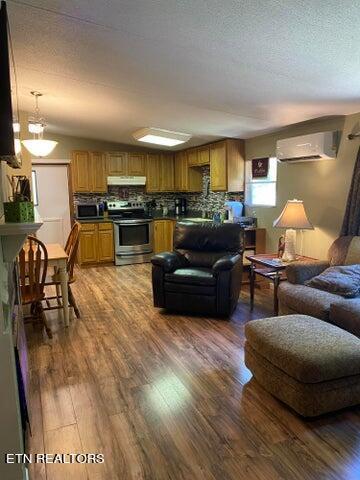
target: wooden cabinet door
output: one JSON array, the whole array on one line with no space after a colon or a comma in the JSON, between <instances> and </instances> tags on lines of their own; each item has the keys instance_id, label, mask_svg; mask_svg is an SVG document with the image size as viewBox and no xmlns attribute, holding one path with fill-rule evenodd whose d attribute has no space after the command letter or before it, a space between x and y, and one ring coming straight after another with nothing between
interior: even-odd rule
<instances>
[{"instance_id":1,"label":"wooden cabinet door","mask_svg":"<svg viewBox=\"0 0 360 480\"><path fill-rule=\"evenodd\" d=\"M91 181L90 176L91 172L90 163L90 157L89 152L85 151L73 151L72 156L71 169L73 189L74 192L90 192L90 185Z\"/></svg>"},{"instance_id":2,"label":"wooden cabinet door","mask_svg":"<svg viewBox=\"0 0 360 480\"><path fill-rule=\"evenodd\" d=\"M203 147L199 149L198 150L198 164L199 166L208 165L210 162L210 148L208 147Z\"/></svg>"},{"instance_id":3,"label":"wooden cabinet door","mask_svg":"<svg viewBox=\"0 0 360 480\"><path fill-rule=\"evenodd\" d=\"M210 146L210 186L211 190L216 191L227 191L227 179L226 146L226 142L218 142Z\"/></svg>"},{"instance_id":4,"label":"wooden cabinet door","mask_svg":"<svg viewBox=\"0 0 360 480\"><path fill-rule=\"evenodd\" d=\"M107 152L107 174L110 176L122 176L127 175L127 152Z\"/></svg>"},{"instance_id":5,"label":"wooden cabinet door","mask_svg":"<svg viewBox=\"0 0 360 480\"><path fill-rule=\"evenodd\" d=\"M147 192L159 192L161 188L161 163L159 154L148 154L146 164L146 188Z\"/></svg>"},{"instance_id":6,"label":"wooden cabinet door","mask_svg":"<svg viewBox=\"0 0 360 480\"><path fill-rule=\"evenodd\" d=\"M160 186L160 191L174 191L174 158L173 154L161 154L160 157L161 163Z\"/></svg>"},{"instance_id":7,"label":"wooden cabinet door","mask_svg":"<svg viewBox=\"0 0 360 480\"><path fill-rule=\"evenodd\" d=\"M100 152L90 152L90 161L91 183L90 187L92 192L96 192L100 193L107 192L107 179L106 158L104 154Z\"/></svg>"},{"instance_id":8,"label":"wooden cabinet door","mask_svg":"<svg viewBox=\"0 0 360 480\"><path fill-rule=\"evenodd\" d=\"M167 220L155 220L154 223L154 253L160 253L166 251L166 226Z\"/></svg>"},{"instance_id":9,"label":"wooden cabinet door","mask_svg":"<svg viewBox=\"0 0 360 480\"><path fill-rule=\"evenodd\" d=\"M187 151L188 165L191 166L197 166L198 164L198 150L196 149L192 149Z\"/></svg>"},{"instance_id":10,"label":"wooden cabinet door","mask_svg":"<svg viewBox=\"0 0 360 480\"><path fill-rule=\"evenodd\" d=\"M133 176L145 176L146 174L146 155L144 154L132 153L128 153L128 175Z\"/></svg>"},{"instance_id":11,"label":"wooden cabinet door","mask_svg":"<svg viewBox=\"0 0 360 480\"><path fill-rule=\"evenodd\" d=\"M98 244L97 246L98 229L96 224L82 224L82 227L80 231L80 238L79 245L78 258L80 265L85 264L92 264L97 262L98 254L97 256Z\"/></svg>"},{"instance_id":12,"label":"wooden cabinet door","mask_svg":"<svg viewBox=\"0 0 360 480\"><path fill-rule=\"evenodd\" d=\"M114 248L113 227L113 223L98 223L98 262L102 263L103 262L114 262Z\"/></svg>"},{"instance_id":13,"label":"wooden cabinet door","mask_svg":"<svg viewBox=\"0 0 360 480\"><path fill-rule=\"evenodd\" d=\"M166 246L165 251L167 251L171 252L173 249L173 241L174 229L176 222L172 220L167 220L166 231Z\"/></svg>"},{"instance_id":14,"label":"wooden cabinet door","mask_svg":"<svg viewBox=\"0 0 360 480\"><path fill-rule=\"evenodd\" d=\"M187 175L188 171L187 160L187 156L186 152L179 152L175 154L174 165L174 187L175 191L178 191L182 192L187 191L188 183Z\"/></svg>"}]
</instances>

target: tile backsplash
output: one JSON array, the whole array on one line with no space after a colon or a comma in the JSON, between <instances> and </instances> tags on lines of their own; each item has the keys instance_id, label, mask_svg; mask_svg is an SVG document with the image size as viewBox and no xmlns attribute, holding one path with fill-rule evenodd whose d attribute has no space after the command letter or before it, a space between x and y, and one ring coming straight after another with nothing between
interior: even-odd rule
<instances>
[{"instance_id":1,"label":"tile backsplash","mask_svg":"<svg viewBox=\"0 0 360 480\"><path fill-rule=\"evenodd\" d=\"M176 197L186 197L188 210L199 211L204 210L212 214L216 212L223 212L225 201L230 200L235 200L244 201L244 192L229 193L227 192L212 192L209 187L210 183L210 171L208 166L202 167L203 177L203 185L202 192L194 193L171 192L151 193L147 193L144 186L131 186L127 187L121 186L109 186L108 192L103 194L82 194L78 193L74 194L74 203L85 203L118 200L123 200L147 202L155 199L157 209L161 209L162 205L168 207L169 211L174 210L174 202Z\"/></svg>"}]
</instances>

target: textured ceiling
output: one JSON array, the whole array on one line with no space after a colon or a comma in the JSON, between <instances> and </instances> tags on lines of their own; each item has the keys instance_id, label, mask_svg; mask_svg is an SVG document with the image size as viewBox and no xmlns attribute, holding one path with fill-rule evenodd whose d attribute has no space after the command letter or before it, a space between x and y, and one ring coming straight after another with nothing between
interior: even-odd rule
<instances>
[{"instance_id":1,"label":"textured ceiling","mask_svg":"<svg viewBox=\"0 0 360 480\"><path fill-rule=\"evenodd\" d=\"M30 90L38 90L44 93L40 106L52 130L67 134L134 144L130 132L142 127L151 126L190 133L194 136L193 145L224 136L245 138L286 125L321 116L352 113L360 110L360 63L359 2L351 0L251 0L70 0L63 1L47 0L9 1L8 8L17 69L20 110L32 110L33 106Z\"/></svg>"}]
</instances>

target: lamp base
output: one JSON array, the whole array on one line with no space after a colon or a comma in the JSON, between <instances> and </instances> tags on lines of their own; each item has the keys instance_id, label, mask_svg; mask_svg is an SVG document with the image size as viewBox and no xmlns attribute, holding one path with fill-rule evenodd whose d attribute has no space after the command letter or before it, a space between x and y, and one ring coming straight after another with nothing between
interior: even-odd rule
<instances>
[{"instance_id":1,"label":"lamp base","mask_svg":"<svg viewBox=\"0 0 360 480\"><path fill-rule=\"evenodd\" d=\"M282 257L282 261L287 262L292 262L296 260L296 230L292 229L287 229L285 235L285 246L284 253Z\"/></svg>"}]
</instances>

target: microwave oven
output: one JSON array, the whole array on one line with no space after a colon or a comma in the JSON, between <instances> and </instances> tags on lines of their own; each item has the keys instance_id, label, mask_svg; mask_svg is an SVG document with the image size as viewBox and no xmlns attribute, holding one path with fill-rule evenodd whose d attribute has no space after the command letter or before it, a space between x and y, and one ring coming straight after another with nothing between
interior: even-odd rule
<instances>
[{"instance_id":1,"label":"microwave oven","mask_svg":"<svg viewBox=\"0 0 360 480\"><path fill-rule=\"evenodd\" d=\"M90 218L88 219L97 218L102 218L104 215L104 204L102 203L89 203L87 204L78 204L76 208L76 217L79 219L83 219Z\"/></svg>"}]
</instances>

